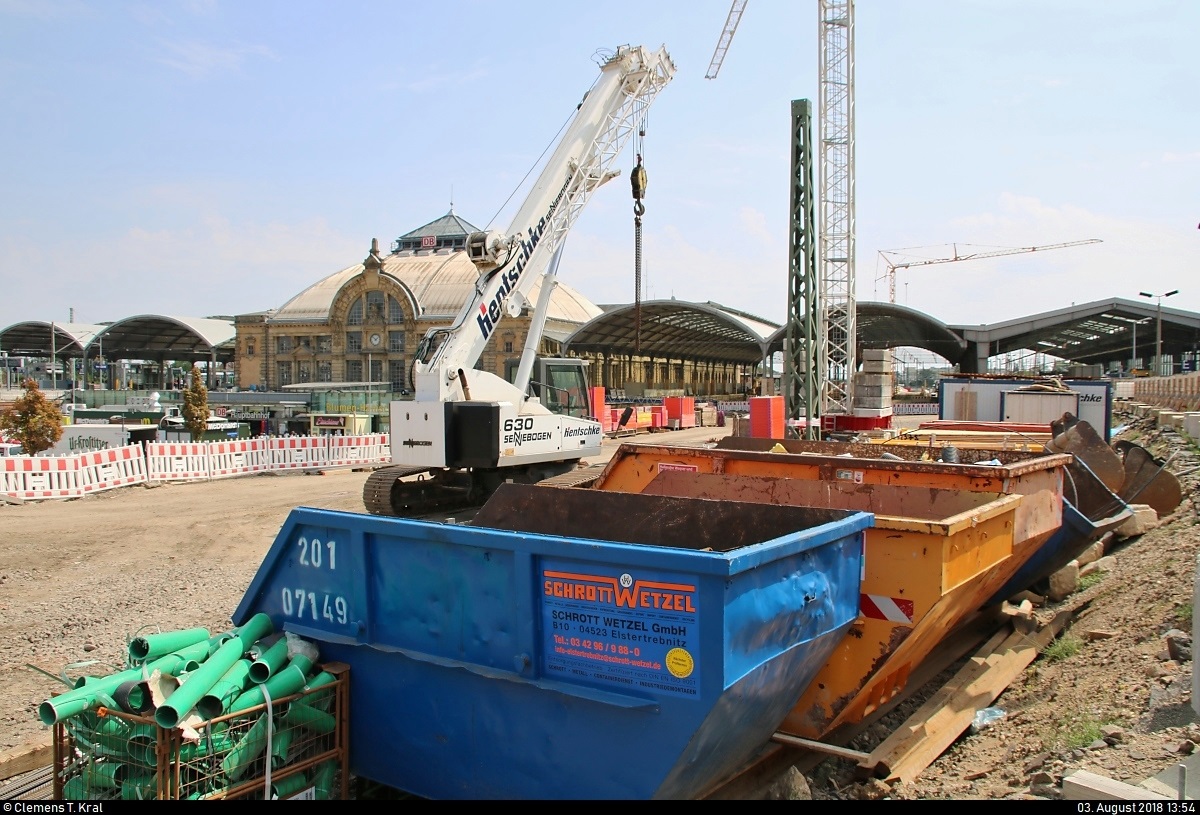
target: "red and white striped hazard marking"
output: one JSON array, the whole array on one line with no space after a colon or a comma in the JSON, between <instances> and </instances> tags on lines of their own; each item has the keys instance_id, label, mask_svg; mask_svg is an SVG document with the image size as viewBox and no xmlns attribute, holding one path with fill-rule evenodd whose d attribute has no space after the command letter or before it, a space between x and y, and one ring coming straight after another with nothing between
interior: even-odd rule
<instances>
[{"instance_id":1,"label":"red and white striped hazard marking","mask_svg":"<svg viewBox=\"0 0 1200 815\"><path fill-rule=\"evenodd\" d=\"M910 600L879 595L860 594L860 611L866 618L887 620L891 622L913 624L914 602Z\"/></svg>"}]
</instances>

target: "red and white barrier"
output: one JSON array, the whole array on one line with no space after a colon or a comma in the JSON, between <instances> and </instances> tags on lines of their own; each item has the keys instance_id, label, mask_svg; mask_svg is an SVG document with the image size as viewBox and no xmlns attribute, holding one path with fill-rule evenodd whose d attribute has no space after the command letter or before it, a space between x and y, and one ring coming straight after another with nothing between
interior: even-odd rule
<instances>
[{"instance_id":1,"label":"red and white barrier","mask_svg":"<svg viewBox=\"0 0 1200 815\"><path fill-rule=\"evenodd\" d=\"M328 436L298 436L274 438L269 439L271 455L271 466L273 470L308 469L319 469L328 465Z\"/></svg>"},{"instance_id":2,"label":"red and white barrier","mask_svg":"<svg viewBox=\"0 0 1200 815\"><path fill-rule=\"evenodd\" d=\"M328 436L328 453L327 460L329 466L361 466L390 462L391 457L390 449L387 445L387 436L383 434L370 434L359 436Z\"/></svg>"},{"instance_id":3,"label":"red and white barrier","mask_svg":"<svg viewBox=\"0 0 1200 815\"><path fill-rule=\"evenodd\" d=\"M149 481L182 481L205 480L209 478L208 443L147 443L146 448L147 472Z\"/></svg>"},{"instance_id":4,"label":"red and white barrier","mask_svg":"<svg viewBox=\"0 0 1200 815\"><path fill-rule=\"evenodd\" d=\"M74 457L78 459L78 485L80 493L84 495L109 489L141 483L145 483L147 479L146 462L141 446L136 444L117 448L112 448L80 454Z\"/></svg>"},{"instance_id":5,"label":"red and white barrier","mask_svg":"<svg viewBox=\"0 0 1200 815\"><path fill-rule=\"evenodd\" d=\"M15 456L0 458L0 493L26 500L78 497L117 487L149 482L210 480L268 471L313 470L337 467L360 467L391 463L388 434L369 434L361 436L314 436L190 443L149 443L144 446L132 445L58 457Z\"/></svg>"},{"instance_id":6,"label":"red and white barrier","mask_svg":"<svg viewBox=\"0 0 1200 815\"><path fill-rule=\"evenodd\" d=\"M232 441L212 442L208 444L209 459L208 474L211 479L222 478L267 471L272 468L271 453L267 439L253 439Z\"/></svg>"},{"instance_id":7,"label":"red and white barrier","mask_svg":"<svg viewBox=\"0 0 1200 815\"><path fill-rule=\"evenodd\" d=\"M78 456L42 457L22 456L0 458L0 485L5 493L14 497L29 500L78 497L80 493L77 480Z\"/></svg>"}]
</instances>

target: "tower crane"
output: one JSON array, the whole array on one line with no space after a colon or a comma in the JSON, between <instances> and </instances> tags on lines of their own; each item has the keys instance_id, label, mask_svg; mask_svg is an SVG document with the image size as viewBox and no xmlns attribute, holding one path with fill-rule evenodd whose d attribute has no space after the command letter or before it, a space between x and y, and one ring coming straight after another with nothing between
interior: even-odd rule
<instances>
[{"instance_id":1,"label":"tower crane","mask_svg":"<svg viewBox=\"0 0 1200 815\"><path fill-rule=\"evenodd\" d=\"M931 258L901 262L894 262L889 256L904 250L881 250L879 254L886 264L886 272L879 279L886 276L889 290L889 303L896 303L896 269L980 259L1093 244L1103 242L1099 239L1087 239L1048 245L1025 247L1009 247L988 251L971 252L967 254L959 253L959 244L949 244L952 248L953 253L951 257ZM963 244L964 247L969 247L969 244Z\"/></svg>"},{"instance_id":2,"label":"tower crane","mask_svg":"<svg viewBox=\"0 0 1200 815\"><path fill-rule=\"evenodd\" d=\"M748 0L733 0L724 29L721 34L705 78L710 79L716 78Z\"/></svg>"}]
</instances>

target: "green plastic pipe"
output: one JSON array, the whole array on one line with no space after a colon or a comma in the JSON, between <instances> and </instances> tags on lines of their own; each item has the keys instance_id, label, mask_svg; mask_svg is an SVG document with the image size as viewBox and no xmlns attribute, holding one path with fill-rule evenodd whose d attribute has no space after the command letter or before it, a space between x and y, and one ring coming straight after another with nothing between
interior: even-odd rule
<instances>
[{"instance_id":1,"label":"green plastic pipe","mask_svg":"<svg viewBox=\"0 0 1200 815\"><path fill-rule=\"evenodd\" d=\"M153 659L176 651L187 646L210 639L211 634L207 628L194 628L153 634L137 637L131 640L128 646L130 665L138 665L148 659Z\"/></svg>"},{"instance_id":2,"label":"green plastic pipe","mask_svg":"<svg viewBox=\"0 0 1200 815\"><path fill-rule=\"evenodd\" d=\"M315 733L324 734L333 732L336 728L336 720L333 715L315 709L297 700L290 704L284 721L291 725L307 728Z\"/></svg>"},{"instance_id":3,"label":"green plastic pipe","mask_svg":"<svg viewBox=\"0 0 1200 815\"><path fill-rule=\"evenodd\" d=\"M260 612L238 630L237 635L228 641L194 671L187 678L155 712L155 721L163 728L174 729L196 705L257 640L274 630L269 615Z\"/></svg>"},{"instance_id":4,"label":"green plastic pipe","mask_svg":"<svg viewBox=\"0 0 1200 815\"><path fill-rule=\"evenodd\" d=\"M89 789L115 789L119 788L128 771L127 767L124 763L110 762L91 762L87 768L86 782Z\"/></svg>"},{"instance_id":5,"label":"green plastic pipe","mask_svg":"<svg viewBox=\"0 0 1200 815\"><path fill-rule=\"evenodd\" d=\"M288 644L286 638L281 638L271 646L252 662L249 671L249 680L256 684L264 683L288 662Z\"/></svg>"},{"instance_id":6,"label":"green plastic pipe","mask_svg":"<svg viewBox=\"0 0 1200 815\"><path fill-rule=\"evenodd\" d=\"M303 772L289 776L278 782L272 783L271 788L272 798L277 799L283 799L300 792L309 784Z\"/></svg>"},{"instance_id":7,"label":"green plastic pipe","mask_svg":"<svg viewBox=\"0 0 1200 815\"><path fill-rule=\"evenodd\" d=\"M235 699L230 708L230 713L248 709L264 703L263 688L269 693L272 702L293 694L304 688L307 673L312 669L312 660L302 654L296 654L285 668L276 673L264 683L255 685Z\"/></svg>"},{"instance_id":8,"label":"green plastic pipe","mask_svg":"<svg viewBox=\"0 0 1200 815\"><path fill-rule=\"evenodd\" d=\"M212 719L224 713L231 702L245 690L251 668L253 664L251 660L242 658L236 661L196 704L196 711L206 719Z\"/></svg>"},{"instance_id":9,"label":"green plastic pipe","mask_svg":"<svg viewBox=\"0 0 1200 815\"><path fill-rule=\"evenodd\" d=\"M144 669L147 675L157 670L164 674L175 674L192 656L188 649L206 649L205 645L197 644L157 659L138 668L133 668L102 678L82 677L76 688L47 700L39 705L39 719L46 725L52 725L91 708L101 700L108 700L117 687L127 681L142 680Z\"/></svg>"},{"instance_id":10,"label":"green plastic pipe","mask_svg":"<svg viewBox=\"0 0 1200 815\"><path fill-rule=\"evenodd\" d=\"M235 746L235 741L227 732L213 733L210 737L202 734L199 742L188 742L180 747L180 761L188 764L198 758L209 756L220 756Z\"/></svg>"},{"instance_id":11,"label":"green plastic pipe","mask_svg":"<svg viewBox=\"0 0 1200 815\"><path fill-rule=\"evenodd\" d=\"M272 718L268 715L262 715L226 755L221 764L223 773L231 780L237 780L265 749L267 738L267 728Z\"/></svg>"},{"instance_id":12,"label":"green plastic pipe","mask_svg":"<svg viewBox=\"0 0 1200 815\"><path fill-rule=\"evenodd\" d=\"M69 801L78 800L88 800L88 787L85 778L81 775L72 777L66 781L63 787L63 795L64 799Z\"/></svg>"},{"instance_id":13,"label":"green plastic pipe","mask_svg":"<svg viewBox=\"0 0 1200 815\"><path fill-rule=\"evenodd\" d=\"M104 754L121 758L128 753L130 729L129 723L115 717L104 717L99 722L94 732L96 746L103 749Z\"/></svg>"},{"instance_id":14,"label":"green plastic pipe","mask_svg":"<svg viewBox=\"0 0 1200 815\"><path fill-rule=\"evenodd\" d=\"M128 745L127 749L131 758L139 764L148 769L156 768L157 761L156 750L158 729L154 725L139 723L133 726L128 737Z\"/></svg>"},{"instance_id":15,"label":"green plastic pipe","mask_svg":"<svg viewBox=\"0 0 1200 815\"><path fill-rule=\"evenodd\" d=\"M328 760L318 765L314 772L313 783L316 788L316 799L321 800L329 800L332 796L332 790L338 767L336 761Z\"/></svg>"},{"instance_id":16,"label":"green plastic pipe","mask_svg":"<svg viewBox=\"0 0 1200 815\"><path fill-rule=\"evenodd\" d=\"M278 729L273 735L272 742L272 766L276 768L281 767L285 765L294 735L294 729L288 728Z\"/></svg>"},{"instance_id":17,"label":"green plastic pipe","mask_svg":"<svg viewBox=\"0 0 1200 815\"><path fill-rule=\"evenodd\" d=\"M141 775L136 777L123 780L120 791L122 800L146 800L155 799L157 795L157 781L154 775Z\"/></svg>"}]
</instances>

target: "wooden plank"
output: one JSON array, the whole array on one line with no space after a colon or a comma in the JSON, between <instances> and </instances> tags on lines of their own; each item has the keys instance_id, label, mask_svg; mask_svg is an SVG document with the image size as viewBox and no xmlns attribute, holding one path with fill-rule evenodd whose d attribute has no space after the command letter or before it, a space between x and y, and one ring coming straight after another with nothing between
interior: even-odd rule
<instances>
[{"instance_id":1,"label":"wooden plank","mask_svg":"<svg viewBox=\"0 0 1200 815\"><path fill-rule=\"evenodd\" d=\"M1118 781L1083 770L1077 770L1062 778L1063 800L1083 801L1088 800L1175 800L1169 796L1155 792L1145 787L1132 785Z\"/></svg>"},{"instance_id":2,"label":"wooden plank","mask_svg":"<svg viewBox=\"0 0 1200 815\"><path fill-rule=\"evenodd\" d=\"M53 747L48 739L45 743L37 744L28 744L0 754L0 781L49 766L53 760Z\"/></svg>"},{"instance_id":3,"label":"wooden plank","mask_svg":"<svg viewBox=\"0 0 1200 815\"><path fill-rule=\"evenodd\" d=\"M970 725L976 711L990 705L1057 635L1072 617L1071 609L1063 609L1043 629L1030 633L1013 632L994 653L982 649L965 665L953 679L914 713L903 726L886 739L859 765L861 770L894 781L910 782L943 753Z\"/></svg>"},{"instance_id":4,"label":"wooden plank","mask_svg":"<svg viewBox=\"0 0 1200 815\"><path fill-rule=\"evenodd\" d=\"M1002 617L998 608L971 617L946 638L911 674L904 691L891 699L860 722L845 726L824 738L823 744L843 746L886 715L971 650L979 648L984 639L1001 625ZM703 793L698 798L712 800L742 800L752 798L767 784L793 766L806 775L831 756L825 753L775 742L766 746L741 769ZM1008 632L1001 629L997 645Z\"/></svg>"},{"instance_id":5,"label":"wooden plank","mask_svg":"<svg viewBox=\"0 0 1200 815\"><path fill-rule=\"evenodd\" d=\"M868 758L868 753L840 746L798 737L778 732L772 737L774 741L790 746L844 758L860 761Z\"/></svg>"}]
</instances>

